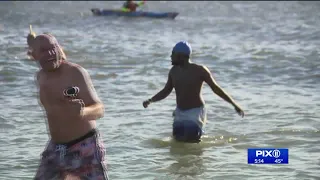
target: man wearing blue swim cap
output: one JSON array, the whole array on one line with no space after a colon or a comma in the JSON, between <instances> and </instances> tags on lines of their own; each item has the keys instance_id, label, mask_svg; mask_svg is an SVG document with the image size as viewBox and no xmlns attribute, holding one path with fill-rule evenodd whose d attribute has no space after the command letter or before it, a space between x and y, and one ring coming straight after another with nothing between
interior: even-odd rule
<instances>
[{"instance_id":1,"label":"man wearing blue swim cap","mask_svg":"<svg viewBox=\"0 0 320 180\"><path fill-rule=\"evenodd\" d=\"M184 41L180 41L182 42L178 42L174 47L172 51L171 60L172 58L172 65L179 65L190 64L189 59L192 52L192 49L189 43Z\"/></svg>"},{"instance_id":2,"label":"man wearing blue swim cap","mask_svg":"<svg viewBox=\"0 0 320 180\"><path fill-rule=\"evenodd\" d=\"M189 43L185 41L180 41L174 47L171 56L171 61L173 66L169 72L167 83L163 89L151 98L143 102L143 105L146 109L150 103L159 101L167 97L171 93L174 87L176 94L176 100L177 106L174 112L173 134L174 140L185 142L199 142L203 132L203 128L206 123L206 110L204 101L201 94L201 90L204 82L209 85L213 92L232 105L240 116L244 118L244 112L224 90L216 83L209 70L206 66L196 64L190 62L190 57L192 53L192 49Z\"/></svg>"}]
</instances>

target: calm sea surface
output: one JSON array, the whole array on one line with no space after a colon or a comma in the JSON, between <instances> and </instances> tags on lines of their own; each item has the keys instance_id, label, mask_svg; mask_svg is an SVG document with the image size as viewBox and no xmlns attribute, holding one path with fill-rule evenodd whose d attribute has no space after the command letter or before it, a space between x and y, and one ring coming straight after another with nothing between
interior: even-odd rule
<instances>
[{"instance_id":1,"label":"calm sea surface","mask_svg":"<svg viewBox=\"0 0 320 180\"><path fill-rule=\"evenodd\" d=\"M34 62L28 61L26 54L26 37L30 23L37 33L50 32L55 35L65 49L69 60L85 67L90 73L97 91L106 106L105 117L97 121L107 150L109 176L111 180L283 180L320 180L320 64L319 57L320 35L320 2L312 2L172 2L168 1L148 2L143 9L153 11L176 11L180 13L176 20L114 17L93 17L89 8L116 8L121 6L123 2L22 2L9 1L0 3L0 180L23 180L32 179L38 166L40 155L48 139L45 118L37 100L34 76L38 68ZM212 93L206 84L203 89L203 95L206 101L208 110L208 122L204 139L200 144L183 144L172 142L170 137L171 133L172 113L175 107L175 97L174 93L161 102L152 104L147 110L142 107L142 101L157 93L165 84L170 66L170 55L173 45L180 40L188 40L193 48L192 62L207 65L220 85L242 106L246 113L245 119L240 118L231 106ZM289 165L247 165L247 149L251 147L278 147L289 148Z\"/></svg>"}]
</instances>

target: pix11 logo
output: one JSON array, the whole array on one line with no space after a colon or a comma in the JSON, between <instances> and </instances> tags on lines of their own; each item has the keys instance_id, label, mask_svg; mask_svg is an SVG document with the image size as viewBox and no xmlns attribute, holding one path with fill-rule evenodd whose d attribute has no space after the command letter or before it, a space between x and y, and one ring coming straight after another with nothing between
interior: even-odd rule
<instances>
[{"instance_id":1,"label":"pix11 logo","mask_svg":"<svg viewBox=\"0 0 320 180\"><path fill-rule=\"evenodd\" d=\"M250 148L249 147L247 157L248 155L248 164L288 164L289 158L289 150L284 148L278 148L280 149L274 148Z\"/></svg>"}]
</instances>

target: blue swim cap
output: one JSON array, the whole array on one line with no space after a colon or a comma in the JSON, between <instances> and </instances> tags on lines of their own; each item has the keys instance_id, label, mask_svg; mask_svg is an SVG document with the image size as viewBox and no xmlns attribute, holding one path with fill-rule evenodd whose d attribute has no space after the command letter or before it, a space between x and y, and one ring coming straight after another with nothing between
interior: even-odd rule
<instances>
[{"instance_id":1,"label":"blue swim cap","mask_svg":"<svg viewBox=\"0 0 320 180\"><path fill-rule=\"evenodd\" d=\"M173 52L178 53L182 53L187 55L190 56L192 52L192 49L190 45L187 41L181 41L177 43L174 47L172 51Z\"/></svg>"}]
</instances>

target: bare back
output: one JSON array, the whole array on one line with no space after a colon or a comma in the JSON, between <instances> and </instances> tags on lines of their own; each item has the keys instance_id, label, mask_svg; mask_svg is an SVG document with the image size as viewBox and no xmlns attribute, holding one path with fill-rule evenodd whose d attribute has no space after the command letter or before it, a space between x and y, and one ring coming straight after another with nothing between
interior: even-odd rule
<instances>
[{"instance_id":1,"label":"bare back","mask_svg":"<svg viewBox=\"0 0 320 180\"><path fill-rule=\"evenodd\" d=\"M79 114L70 113L66 104L66 97L64 97L63 92L66 88L73 86L83 87L85 86L89 86L91 82L82 81L76 79L81 79L77 73L74 73L80 68L75 64L68 62L64 62L61 66L58 71L53 73L41 71L38 74L38 79L40 99L41 103L45 109L48 121L48 124L52 140L57 143L61 143L70 141L75 139L85 134L92 129L96 127L95 121L87 121L83 120ZM82 96L90 96L90 94L85 94ZM88 99L88 97L84 97L84 99Z\"/></svg>"},{"instance_id":2,"label":"bare back","mask_svg":"<svg viewBox=\"0 0 320 180\"><path fill-rule=\"evenodd\" d=\"M175 88L177 105L180 109L189 109L199 107L204 105L204 101L201 94L201 90L203 85L204 80L203 75L203 67L199 65L195 64L190 64L186 67L182 68L178 66L174 66L171 70L170 74L172 79L173 87Z\"/></svg>"}]
</instances>

